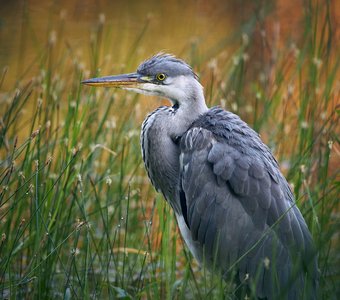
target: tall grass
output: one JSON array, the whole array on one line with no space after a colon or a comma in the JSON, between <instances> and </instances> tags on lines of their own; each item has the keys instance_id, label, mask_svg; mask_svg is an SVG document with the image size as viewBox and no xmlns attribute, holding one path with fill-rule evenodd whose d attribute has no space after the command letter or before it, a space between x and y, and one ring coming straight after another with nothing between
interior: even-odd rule
<instances>
[{"instance_id":1,"label":"tall grass","mask_svg":"<svg viewBox=\"0 0 340 300\"><path fill-rule=\"evenodd\" d=\"M139 129L142 116L138 105L139 97L122 92L84 88L79 83L86 76L83 65L73 49L57 50L53 36L47 42L47 50L38 54L35 62L40 70L32 80L23 77L1 101L0 168L0 298L51 299L101 299L105 298L182 299L228 298L237 287L200 269L184 245L177 230L172 212L161 196L155 193L148 180L142 164L139 146ZM298 204L311 230L319 250L320 286L320 299L335 299L339 292L339 242L337 237L339 222L339 89L338 73L339 57L333 36L329 2L324 9L310 1L305 13L303 39L296 44L289 43L263 50L273 58L270 63L265 58L260 68L263 73L259 76L252 76L250 70L255 35L250 32L244 35L239 47L232 55L226 56L216 48L211 50L217 54L207 60L195 55L194 49L186 58L195 63L195 69L200 70L207 100L212 105L220 105L238 113L258 131L272 148L293 188ZM90 44L90 67L92 75L97 75L107 39L103 22L99 21ZM131 59L124 62L130 67L138 61L134 51L142 42L147 23L131 48ZM6 82L6 69L3 69L0 84ZM267 44L274 44L270 37L265 37ZM57 38L62 39L62 25Z\"/></svg>"}]
</instances>

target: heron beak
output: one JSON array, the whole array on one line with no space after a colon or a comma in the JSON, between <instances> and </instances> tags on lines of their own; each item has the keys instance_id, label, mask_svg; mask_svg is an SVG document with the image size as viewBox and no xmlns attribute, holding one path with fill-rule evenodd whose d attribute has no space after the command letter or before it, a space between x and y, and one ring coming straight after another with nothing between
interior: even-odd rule
<instances>
[{"instance_id":1,"label":"heron beak","mask_svg":"<svg viewBox=\"0 0 340 300\"><path fill-rule=\"evenodd\" d=\"M108 76L96 78L93 78L82 81L82 84L93 86L113 87L128 88L137 88L141 84L149 81L148 78L137 73L128 73L130 74L125 74L112 76Z\"/></svg>"}]
</instances>

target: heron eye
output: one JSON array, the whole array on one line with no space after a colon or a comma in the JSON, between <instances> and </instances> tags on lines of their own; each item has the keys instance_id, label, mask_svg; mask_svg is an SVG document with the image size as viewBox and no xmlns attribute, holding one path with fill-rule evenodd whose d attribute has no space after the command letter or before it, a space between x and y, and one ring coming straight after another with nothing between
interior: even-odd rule
<instances>
[{"instance_id":1,"label":"heron eye","mask_svg":"<svg viewBox=\"0 0 340 300\"><path fill-rule=\"evenodd\" d=\"M159 73L159 75L158 73L156 77L158 81L164 81L166 79L166 75L163 73Z\"/></svg>"}]
</instances>

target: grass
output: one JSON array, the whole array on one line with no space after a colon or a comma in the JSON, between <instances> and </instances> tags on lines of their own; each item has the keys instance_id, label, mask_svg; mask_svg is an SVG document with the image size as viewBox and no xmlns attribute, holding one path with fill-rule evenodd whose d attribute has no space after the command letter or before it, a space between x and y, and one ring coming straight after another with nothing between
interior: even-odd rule
<instances>
[{"instance_id":1,"label":"grass","mask_svg":"<svg viewBox=\"0 0 340 300\"><path fill-rule=\"evenodd\" d=\"M140 97L126 93L103 89L97 90L81 86L80 81L87 76L79 58L71 48L57 52L54 39L50 37L46 43L47 49L37 55L35 63L41 69L31 81L24 76L2 100L0 136L0 298L51 299L101 299L105 298L184 299L226 298L236 288L199 268L184 245L177 230L172 212L161 196L153 190L142 165L139 142L139 128L143 116L139 111ZM262 73L254 77L250 69L258 23L244 34L239 46L232 55L225 56L218 47L212 48L207 57L195 55L195 48L185 58L193 62L205 87L206 98L210 105L220 105L237 113L257 130L273 150L293 188L298 204L312 232L319 251L319 266L321 273L319 299L335 299L339 294L339 243L338 239L339 213L339 82L338 77L339 57L334 38L329 2L323 7L311 0L306 7L302 39L295 44L285 40L282 45L276 45L270 37L263 37L263 42L271 47L263 48L263 54L270 55L271 60L263 59L259 67ZM97 75L106 37L101 20L94 32L90 48L90 67L92 75ZM138 62L134 50L142 41L147 25L133 43L131 61L124 61L128 67ZM0 79L0 87L6 80L6 68Z\"/></svg>"}]
</instances>

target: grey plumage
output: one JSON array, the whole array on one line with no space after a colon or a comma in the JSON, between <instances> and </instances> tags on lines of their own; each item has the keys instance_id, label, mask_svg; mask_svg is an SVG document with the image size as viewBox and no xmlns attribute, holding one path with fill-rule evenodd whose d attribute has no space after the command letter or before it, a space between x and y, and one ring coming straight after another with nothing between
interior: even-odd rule
<instances>
[{"instance_id":1,"label":"grey plumage","mask_svg":"<svg viewBox=\"0 0 340 300\"><path fill-rule=\"evenodd\" d=\"M190 66L185 62L171 55L165 54L158 54L143 62L137 69L137 73L144 75L163 73L165 69L167 72L167 76L174 77L181 75L187 75L197 77Z\"/></svg>"},{"instance_id":2,"label":"grey plumage","mask_svg":"<svg viewBox=\"0 0 340 300\"><path fill-rule=\"evenodd\" d=\"M173 107L161 107L149 115L143 123L141 136L142 154L148 174L154 187L162 193L174 210L183 238L196 259L212 270L219 269L225 278L230 276L230 270L236 271L236 280L246 284L255 283L257 296L261 298L274 299L315 299L318 282L317 260L311 235L299 210L295 204L293 195L286 180L279 170L278 164L268 148L254 131L236 115L216 107L211 109L206 107L202 89L197 77L192 70L185 62L170 55L159 54L141 64L136 73L88 80L84 83L96 85L112 82L112 85L134 90L138 92L162 96L171 100Z\"/></svg>"},{"instance_id":3,"label":"grey plumage","mask_svg":"<svg viewBox=\"0 0 340 300\"><path fill-rule=\"evenodd\" d=\"M279 171L277 163L266 146L262 143L257 134L235 115L217 108L213 108L196 120L185 134L181 140L180 148L183 156L183 163L180 170L181 178L181 188L186 196L188 206L187 225L193 235L193 239L198 241L207 248L205 260L213 264L215 253L213 247L219 237L219 242L217 254L217 261L224 271L256 243L260 240L258 246L239 262L239 279L242 280L247 273L254 276L259 271L262 277L268 279L257 285L257 293L259 297L267 297L275 300L288 283L289 276L293 271L292 262L307 266L314 255L313 245L310 234L301 214L295 204L290 190L286 181ZM288 299L302 299L300 292L303 286L303 275L299 275L294 286L288 290ZM271 284L265 284L271 281L274 272L271 268L266 269L264 262L267 257L270 263L276 262L277 274L280 288L273 289ZM310 291L315 289L317 282L317 268L315 258L311 267L314 278L311 283ZM294 260L293 254L301 255L302 261ZM279 255L272 254L274 248ZM311 299L313 295L309 295L307 299ZM229 254L226 259L225 253ZM280 221L275 225L281 216Z\"/></svg>"}]
</instances>

